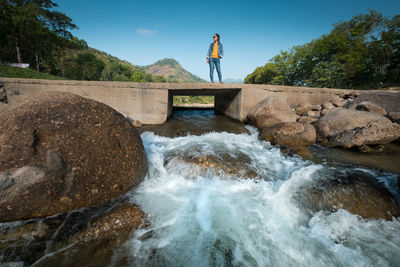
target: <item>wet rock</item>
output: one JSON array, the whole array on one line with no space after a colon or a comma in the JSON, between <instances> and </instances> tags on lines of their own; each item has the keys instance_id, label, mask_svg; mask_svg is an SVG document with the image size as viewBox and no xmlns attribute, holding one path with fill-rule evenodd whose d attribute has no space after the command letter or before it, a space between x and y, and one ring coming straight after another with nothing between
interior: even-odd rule
<instances>
[{"instance_id":1,"label":"wet rock","mask_svg":"<svg viewBox=\"0 0 400 267\"><path fill-rule=\"evenodd\" d=\"M305 200L312 213L322 210L334 212L339 209L344 209L352 213L368 219L373 218L379 219L392 220L392 216L396 217L400 216L400 208L391 193L387 190L383 184L379 182L371 175L361 171L346 171L348 172L337 173L332 177L315 181L310 185L301 189L298 197Z\"/></svg>"},{"instance_id":2,"label":"wet rock","mask_svg":"<svg viewBox=\"0 0 400 267\"><path fill-rule=\"evenodd\" d=\"M391 121L385 121L382 120L378 121L374 121L370 122L364 127L355 128L350 130L346 130L333 137L329 139L329 144L335 146L339 146L345 148L349 148L354 146L371 145L386 144L392 142L400 137L400 125L396 123L392 123Z\"/></svg>"},{"instance_id":3,"label":"wet rock","mask_svg":"<svg viewBox=\"0 0 400 267\"><path fill-rule=\"evenodd\" d=\"M260 103L256 107L249 115L249 121L258 128L260 129L284 122L296 122L296 115L291 108L288 103L285 97L278 95L272 95L267 97Z\"/></svg>"},{"instance_id":4,"label":"wet rock","mask_svg":"<svg viewBox=\"0 0 400 267\"><path fill-rule=\"evenodd\" d=\"M306 103L296 108L296 114L301 116L308 113L312 108L312 105L310 103Z\"/></svg>"},{"instance_id":5,"label":"wet rock","mask_svg":"<svg viewBox=\"0 0 400 267\"><path fill-rule=\"evenodd\" d=\"M212 174L218 176L223 175L227 175L233 178L254 178L258 176L257 170L253 167L251 163L251 159L246 155L240 153L234 156L225 153L217 155L195 156L188 156L190 155L178 156L172 155L167 157L164 163L167 169L175 168L177 162L183 162L192 164L199 169L193 170L189 169L187 173L189 174L190 178L199 176L197 175L199 170L205 177L208 172L212 172Z\"/></svg>"},{"instance_id":6,"label":"wet rock","mask_svg":"<svg viewBox=\"0 0 400 267\"><path fill-rule=\"evenodd\" d=\"M385 110L383 108L376 104L370 101L363 101L359 103L356 108L358 110L362 110L376 113L384 116L387 114Z\"/></svg>"},{"instance_id":7,"label":"wet rock","mask_svg":"<svg viewBox=\"0 0 400 267\"><path fill-rule=\"evenodd\" d=\"M309 124L305 124L297 122L290 122L286 123L282 123L271 127L266 127L261 130L258 137L260 140L269 141L273 145L279 144L280 146L289 147L296 150L315 143L316 136L316 132L314 127Z\"/></svg>"},{"instance_id":8,"label":"wet rock","mask_svg":"<svg viewBox=\"0 0 400 267\"><path fill-rule=\"evenodd\" d=\"M21 105L8 108L4 113L0 114L0 169L2 180L12 179L16 182L0 189L1 200L0 211L0 222L40 217L95 205L122 195L134 186L141 182L147 169L146 161L143 147L140 137L134 127L119 113L104 104L68 93L55 92L42 95ZM24 196L18 198L18 193Z\"/></svg>"},{"instance_id":9,"label":"wet rock","mask_svg":"<svg viewBox=\"0 0 400 267\"><path fill-rule=\"evenodd\" d=\"M373 146L364 145L364 144L358 147L358 151L359 151L363 153L380 153L384 151L384 145L378 145L371 147Z\"/></svg>"},{"instance_id":10,"label":"wet rock","mask_svg":"<svg viewBox=\"0 0 400 267\"><path fill-rule=\"evenodd\" d=\"M300 123L311 124L319 120L318 119L318 118L306 116L301 116L303 117L299 118L298 122Z\"/></svg>"},{"instance_id":11,"label":"wet rock","mask_svg":"<svg viewBox=\"0 0 400 267\"><path fill-rule=\"evenodd\" d=\"M109 202L96 207L73 212L66 214L49 217L43 219L21 222L17 225L10 224L9 229L3 225L0 231L0 236L4 242L0 243L0 256L3 262L21 262L26 265L45 266L108 266L111 262L113 255L116 250L121 249L121 245L126 241L132 232L139 228L145 219L145 215L137 206L129 204L127 200L122 199Z\"/></svg>"},{"instance_id":12,"label":"wet rock","mask_svg":"<svg viewBox=\"0 0 400 267\"><path fill-rule=\"evenodd\" d=\"M371 122L381 122L385 123L390 122L390 120L378 114L370 112L350 109L340 109L324 116L316 123L314 125L317 131L317 139L319 142L323 142L330 138L334 137L344 131L367 126Z\"/></svg>"}]
</instances>

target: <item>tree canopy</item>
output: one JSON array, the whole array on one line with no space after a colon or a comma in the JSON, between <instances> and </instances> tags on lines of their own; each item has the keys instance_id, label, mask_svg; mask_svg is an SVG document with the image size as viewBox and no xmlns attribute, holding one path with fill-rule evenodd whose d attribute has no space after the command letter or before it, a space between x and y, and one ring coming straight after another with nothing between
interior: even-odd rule
<instances>
[{"instance_id":1,"label":"tree canopy","mask_svg":"<svg viewBox=\"0 0 400 267\"><path fill-rule=\"evenodd\" d=\"M39 70L39 58L45 60L52 56L52 52L59 47L67 45L69 40L73 35L68 31L77 27L68 16L58 11L52 10L58 5L50 0L1 0L0 3L1 10L0 15L0 33L2 37L0 47L1 59L19 63L26 62L36 66Z\"/></svg>"},{"instance_id":2,"label":"tree canopy","mask_svg":"<svg viewBox=\"0 0 400 267\"><path fill-rule=\"evenodd\" d=\"M131 81L138 82L165 82L174 80L149 74L144 70L101 51L89 47L85 40L74 37L70 31L77 27L67 15L54 9L58 6L51 0L0 0L0 62L23 63L29 63L31 67L41 72L64 78L79 80ZM20 71L4 71L8 68L3 64L2 69L4 73L25 73ZM30 71L28 75L34 75Z\"/></svg>"},{"instance_id":3,"label":"tree canopy","mask_svg":"<svg viewBox=\"0 0 400 267\"><path fill-rule=\"evenodd\" d=\"M263 66L259 67L245 78L245 83L269 84L299 86L338 88L356 88L360 89L377 88L400 85L400 14L388 19L378 12L372 10L367 14L361 14L354 17L349 21L336 24L330 33L301 46L295 46L288 51L282 51Z\"/></svg>"}]
</instances>

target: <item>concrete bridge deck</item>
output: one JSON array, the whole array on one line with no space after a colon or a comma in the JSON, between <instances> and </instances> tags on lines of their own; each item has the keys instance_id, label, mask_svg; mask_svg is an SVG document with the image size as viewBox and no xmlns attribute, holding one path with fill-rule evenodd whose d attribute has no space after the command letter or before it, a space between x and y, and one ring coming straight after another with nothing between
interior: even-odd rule
<instances>
[{"instance_id":1,"label":"concrete bridge deck","mask_svg":"<svg viewBox=\"0 0 400 267\"><path fill-rule=\"evenodd\" d=\"M271 85L235 84L189 83L145 83L123 82L85 81L28 79L10 78L0 78L6 90L8 102L12 104L18 102L23 98L29 98L48 91L60 91L69 92L105 103L131 119L138 120L144 124L161 124L165 122L172 111L172 100L174 95L215 95L214 108L232 118L241 121L245 121L248 115L257 104L269 95L276 94L284 95L288 100L289 104L294 108L303 103L308 102L314 105L319 104L341 97L355 96L367 91L338 89L281 86Z\"/></svg>"}]
</instances>

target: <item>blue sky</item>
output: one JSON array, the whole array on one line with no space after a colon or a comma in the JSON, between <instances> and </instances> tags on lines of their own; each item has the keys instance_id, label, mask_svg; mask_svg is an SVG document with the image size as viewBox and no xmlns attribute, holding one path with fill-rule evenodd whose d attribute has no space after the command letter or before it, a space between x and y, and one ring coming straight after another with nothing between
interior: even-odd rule
<instances>
[{"instance_id":1,"label":"blue sky","mask_svg":"<svg viewBox=\"0 0 400 267\"><path fill-rule=\"evenodd\" d=\"M367 13L369 9L374 9L389 17L400 14L400 0L337 0L333 1L313 0L296 1L292 0L272 1L253 0L231 1L171 1L83 0L60 0L58 10L67 14L80 29L72 31L74 35L87 41L89 45L137 65L147 65L164 58L174 58L187 70L209 81L209 70L205 60L208 47L214 33L220 33L225 55L221 62L223 79L228 78L242 79L257 67L263 65L282 50L306 43L330 31L335 23L348 20L360 13Z\"/></svg>"}]
</instances>

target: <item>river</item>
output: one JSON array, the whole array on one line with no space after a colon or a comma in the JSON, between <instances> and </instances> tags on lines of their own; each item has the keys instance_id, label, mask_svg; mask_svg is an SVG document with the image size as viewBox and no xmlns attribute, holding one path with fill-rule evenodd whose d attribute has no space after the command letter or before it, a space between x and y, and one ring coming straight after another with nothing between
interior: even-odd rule
<instances>
[{"instance_id":1,"label":"river","mask_svg":"<svg viewBox=\"0 0 400 267\"><path fill-rule=\"evenodd\" d=\"M344 210L310 212L300 195L304 192L304 188L339 172L345 173L362 172L373 176L386 186L398 198L397 175L374 168L385 155L377 153L375 160L363 161L356 157L361 152L328 151L319 147L312 148L316 160L312 161L284 154L279 149L257 138L258 132L255 128L242 125L210 110L190 111L191 110L176 111L168 123L154 130L164 137L144 129L142 138L149 162L149 171L143 183L131 193L131 202L139 205L148 216L150 225L137 231L124 246L130 251L131 263L138 266L400 266L400 220L395 218L390 221L375 219L363 219ZM389 154L391 170L398 171L398 164L399 154L391 148ZM179 136L171 137L173 129L179 129ZM229 166L228 170L220 166Z\"/></svg>"},{"instance_id":2,"label":"river","mask_svg":"<svg viewBox=\"0 0 400 267\"><path fill-rule=\"evenodd\" d=\"M400 266L400 217L394 218L385 212L387 196L393 197L399 203L399 190L397 180L400 169L400 148L394 144L388 145L380 152L365 153L311 146L312 156L308 159L282 152L280 148L258 139L258 129L245 125L207 109L199 110L182 109L175 111L166 124L158 126L142 126L140 131L147 157L149 169L144 181L127 195L129 201L139 206L146 213L148 222L131 234L128 240L113 250L110 266L327 266ZM103 215L109 206L98 209L82 209L63 216L21 222L0 224L0 233L7 237L7 231L16 231L18 237L26 233L18 233L19 225L27 225L28 233L35 231L40 233L56 222L56 230L49 240L43 241L27 236L22 243L15 243L16 249L9 248L0 252L0 261L15 261L16 266L25 266L28 262L38 266L47 266L45 261L55 262L59 266L83 266L96 261L96 253L105 253L105 248L89 245L84 248L95 253L77 260L67 255L85 254L77 242L63 247L63 240L68 238L68 233L84 228L88 220L87 214ZM360 212L365 218L356 215L347 210ZM2 240L4 244L10 243L13 247L13 240ZM387 220L374 218L382 216Z\"/></svg>"}]
</instances>

